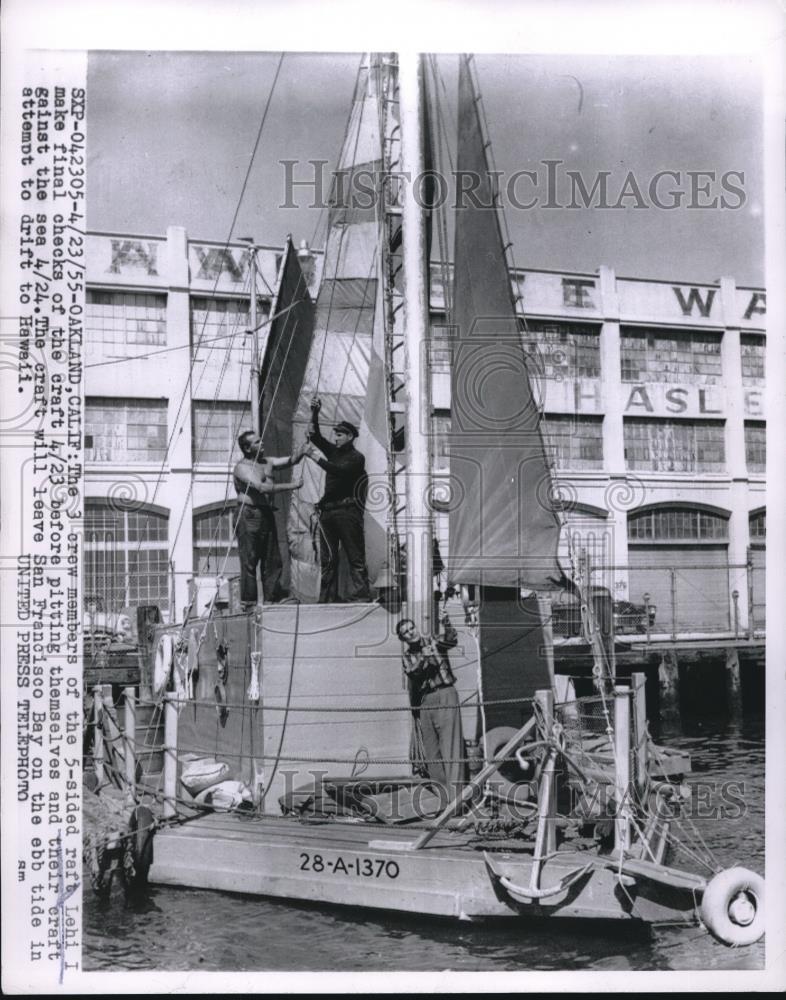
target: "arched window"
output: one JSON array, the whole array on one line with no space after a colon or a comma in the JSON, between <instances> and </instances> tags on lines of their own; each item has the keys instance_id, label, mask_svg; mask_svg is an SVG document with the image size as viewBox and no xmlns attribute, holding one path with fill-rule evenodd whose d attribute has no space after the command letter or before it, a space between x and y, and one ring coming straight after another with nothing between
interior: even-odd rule
<instances>
[{"instance_id":1,"label":"arched window","mask_svg":"<svg viewBox=\"0 0 786 1000\"><path fill-rule=\"evenodd\" d=\"M631 512L627 522L629 542L674 542L697 541L722 542L728 540L728 514L694 504L688 504L684 506L660 507Z\"/></svg>"},{"instance_id":2,"label":"arched window","mask_svg":"<svg viewBox=\"0 0 786 1000\"><path fill-rule=\"evenodd\" d=\"M193 571L195 575L220 575L228 577L236 576L240 573L237 543L234 536L233 523L234 501L228 507L225 503L211 505L194 512L193 531L194 544L193 553Z\"/></svg>"},{"instance_id":3,"label":"arched window","mask_svg":"<svg viewBox=\"0 0 786 1000\"><path fill-rule=\"evenodd\" d=\"M107 612L149 604L158 605L162 610L168 607L169 583L168 528L169 512L161 508L143 505L126 505L98 499L87 499L85 503L84 561L84 595L100 597Z\"/></svg>"}]
</instances>

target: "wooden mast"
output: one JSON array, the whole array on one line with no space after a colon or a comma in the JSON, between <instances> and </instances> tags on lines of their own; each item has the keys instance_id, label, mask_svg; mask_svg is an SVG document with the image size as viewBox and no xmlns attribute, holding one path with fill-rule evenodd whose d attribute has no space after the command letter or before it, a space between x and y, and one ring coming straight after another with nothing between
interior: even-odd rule
<instances>
[{"instance_id":1,"label":"wooden mast","mask_svg":"<svg viewBox=\"0 0 786 1000\"><path fill-rule=\"evenodd\" d=\"M429 430L430 425L427 350L429 323L428 269L425 210L416 196L419 186L415 180L423 176L425 167L423 113L424 78L422 57L415 53L401 53L399 57L399 75L403 186L402 213L407 369L407 402L405 422L407 456L407 507L403 526L406 540L407 594L407 612L424 634L429 634L436 623L432 623L432 535L429 503L430 485Z\"/></svg>"}]
</instances>

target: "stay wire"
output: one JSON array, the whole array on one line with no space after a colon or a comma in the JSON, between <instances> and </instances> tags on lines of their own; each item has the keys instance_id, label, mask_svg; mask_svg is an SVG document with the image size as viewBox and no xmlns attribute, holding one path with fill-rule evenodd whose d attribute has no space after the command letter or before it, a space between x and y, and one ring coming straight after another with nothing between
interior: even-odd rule
<instances>
[{"instance_id":1,"label":"stay wire","mask_svg":"<svg viewBox=\"0 0 786 1000\"><path fill-rule=\"evenodd\" d=\"M285 53L281 52L274 78L267 99L253 149L233 216L228 236L224 244L224 250L227 249L231 240L252 169L279 76ZM154 503L162 483L169 454L180 419L185 399L190 393L194 360L199 349L206 324L205 317L199 339L190 359L189 375L179 401L173 425L168 437L166 448L156 478L152 498L145 504L148 508ZM140 527L140 537L137 549L138 554L150 520L149 508L145 520L144 525ZM220 270L216 276L211 295L214 296L221 276Z\"/></svg>"}]
</instances>

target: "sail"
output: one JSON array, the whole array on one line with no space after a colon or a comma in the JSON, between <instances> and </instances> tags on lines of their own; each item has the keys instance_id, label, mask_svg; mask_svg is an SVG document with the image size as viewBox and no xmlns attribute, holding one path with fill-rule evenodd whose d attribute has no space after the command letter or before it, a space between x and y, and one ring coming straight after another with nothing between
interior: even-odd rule
<instances>
[{"instance_id":1,"label":"sail","mask_svg":"<svg viewBox=\"0 0 786 1000\"><path fill-rule=\"evenodd\" d=\"M296 442L303 440L310 419L310 399L317 394L323 403L319 422L326 437L332 425L341 420L349 420L361 430L355 445L365 456L369 485L365 530L366 556L371 586L375 586L387 563L387 437L384 371L384 316L381 298L379 243L379 188L382 166L382 147L376 69L363 66L360 71L350 119L332 187L322 277L315 310L315 331L300 398L294 416ZM317 600L319 592L319 570L313 518L315 503L321 498L325 474L314 462L304 462L304 487L291 501L288 525L292 594L305 601Z\"/></svg>"},{"instance_id":2,"label":"sail","mask_svg":"<svg viewBox=\"0 0 786 1000\"><path fill-rule=\"evenodd\" d=\"M293 439L293 418L302 386L313 336L314 308L307 289L307 283L289 236L272 306L273 319L268 330L260 373L262 432L265 454L273 456L283 456L291 453L296 443ZM275 514L280 561L282 565L281 585L287 591L290 585L287 527L291 494L285 491L275 497ZM283 474L283 479L299 473L288 469Z\"/></svg>"},{"instance_id":3,"label":"sail","mask_svg":"<svg viewBox=\"0 0 786 1000\"><path fill-rule=\"evenodd\" d=\"M454 583L500 587L548 587L562 575L557 561L559 523L552 501L551 478L540 430L540 415L526 366L497 213L493 206L493 190L468 60L462 56L460 69L457 174L480 181L472 196L458 202L455 223L454 308L454 339L452 347L450 467L455 499L451 510L449 576Z\"/></svg>"}]
</instances>

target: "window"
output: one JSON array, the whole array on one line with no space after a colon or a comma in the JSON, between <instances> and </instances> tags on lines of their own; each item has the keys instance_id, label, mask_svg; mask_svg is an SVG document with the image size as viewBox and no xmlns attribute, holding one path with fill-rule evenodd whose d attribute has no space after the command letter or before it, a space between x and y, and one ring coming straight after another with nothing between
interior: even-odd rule
<instances>
[{"instance_id":1,"label":"window","mask_svg":"<svg viewBox=\"0 0 786 1000\"><path fill-rule=\"evenodd\" d=\"M451 369L452 343L457 335L457 328L453 326L441 325L432 325L428 346L430 366L432 373L449 373Z\"/></svg>"},{"instance_id":2,"label":"window","mask_svg":"<svg viewBox=\"0 0 786 1000\"><path fill-rule=\"evenodd\" d=\"M742 378L745 385L762 385L765 380L765 336L753 334L742 334L740 339L741 349Z\"/></svg>"},{"instance_id":3,"label":"window","mask_svg":"<svg viewBox=\"0 0 786 1000\"><path fill-rule=\"evenodd\" d=\"M238 434L244 429L250 429L250 404L225 402L213 403L194 401L192 405L192 458L194 463L215 463L227 466L239 460L241 456L237 441Z\"/></svg>"},{"instance_id":4,"label":"window","mask_svg":"<svg viewBox=\"0 0 786 1000\"><path fill-rule=\"evenodd\" d=\"M193 372L192 397L211 398L222 395L229 398L244 399L250 395L250 384L253 338L249 331L249 300L196 297L191 299L191 335ZM266 317L269 306L260 302L258 317L259 323ZM267 328L259 329L260 355L263 351Z\"/></svg>"},{"instance_id":5,"label":"window","mask_svg":"<svg viewBox=\"0 0 786 1000\"><path fill-rule=\"evenodd\" d=\"M103 291L88 289L86 293L85 323L86 343L90 350L104 357L129 357L147 354L150 347L166 346L166 296L161 294L149 294Z\"/></svg>"},{"instance_id":6,"label":"window","mask_svg":"<svg viewBox=\"0 0 786 1000\"><path fill-rule=\"evenodd\" d=\"M147 604L155 604L162 608L168 608L168 514L146 507L133 510L118 509L106 501L87 499L85 506L84 556L84 594L100 596L107 611Z\"/></svg>"},{"instance_id":7,"label":"window","mask_svg":"<svg viewBox=\"0 0 786 1000\"><path fill-rule=\"evenodd\" d=\"M728 519L722 515L698 509L678 508L660 508L641 512L631 512L628 517L628 540L633 541L724 541L728 539Z\"/></svg>"},{"instance_id":8,"label":"window","mask_svg":"<svg viewBox=\"0 0 786 1000\"><path fill-rule=\"evenodd\" d=\"M451 428L451 419L449 414L445 411L434 412L432 419L432 456L433 468L435 472L449 472L449 439Z\"/></svg>"},{"instance_id":9,"label":"window","mask_svg":"<svg viewBox=\"0 0 786 1000\"><path fill-rule=\"evenodd\" d=\"M121 399L106 397L86 398L85 417L85 460L121 463L150 462L163 462L167 453L167 404L166 400Z\"/></svg>"},{"instance_id":10,"label":"window","mask_svg":"<svg viewBox=\"0 0 786 1000\"><path fill-rule=\"evenodd\" d=\"M761 543L766 541L766 510L761 510L753 512L749 516L749 531L751 542L757 542Z\"/></svg>"},{"instance_id":11,"label":"window","mask_svg":"<svg viewBox=\"0 0 786 1000\"><path fill-rule=\"evenodd\" d=\"M748 471L754 473L766 473L766 424L762 422L746 421L744 427L746 455L746 463Z\"/></svg>"},{"instance_id":12,"label":"window","mask_svg":"<svg viewBox=\"0 0 786 1000\"><path fill-rule=\"evenodd\" d=\"M594 305L592 293L595 288L595 280L568 278L562 278L563 305L567 306L583 308L593 308Z\"/></svg>"},{"instance_id":13,"label":"window","mask_svg":"<svg viewBox=\"0 0 786 1000\"><path fill-rule=\"evenodd\" d=\"M200 344L202 349L209 350L216 338L226 336L227 342L234 333L242 333L249 325L249 302L245 300L224 299L199 297L191 299L192 321L192 341L195 347ZM260 310L260 316L265 312ZM219 342L219 346L225 346Z\"/></svg>"},{"instance_id":14,"label":"window","mask_svg":"<svg viewBox=\"0 0 786 1000\"><path fill-rule=\"evenodd\" d=\"M548 415L543 418L542 429L546 446L551 455L553 466L558 469L600 469L603 464L602 418L579 417L571 415Z\"/></svg>"},{"instance_id":15,"label":"window","mask_svg":"<svg viewBox=\"0 0 786 1000\"><path fill-rule=\"evenodd\" d=\"M525 353L537 361L537 372L548 378L600 378L600 344L598 328L587 324L536 321L529 321L523 335Z\"/></svg>"},{"instance_id":16,"label":"window","mask_svg":"<svg viewBox=\"0 0 786 1000\"><path fill-rule=\"evenodd\" d=\"M237 543L234 538L233 519L234 503L231 508L223 507L194 514L194 538L193 561L194 573L201 575L221 575L229 577L240 575L240 568Z\"/></svg>"},{"instance_id":17,"label":"window","mask_svg":"<svg viewBox=\"0 0 786 1000\"><path fill-rule=\"evenodd\" d=\"M621 333L621 376L623 381L634 382L654 382L710 385L719 383L722 377L721 356L721 335L717 333L696 331L678 331L651 329L623 329Z\"/></svg>"},{"instance_id":18,"label":"window","mask_svg":"<svg viewBox=\"0 0 786 1000\"><path fill-rule=\"evenodd\" d=\"M724 421L676 421L640 418L625 418L623 426L626 469L665 472L723 472L725 465Z\"/></svg>"}]
</instances>

